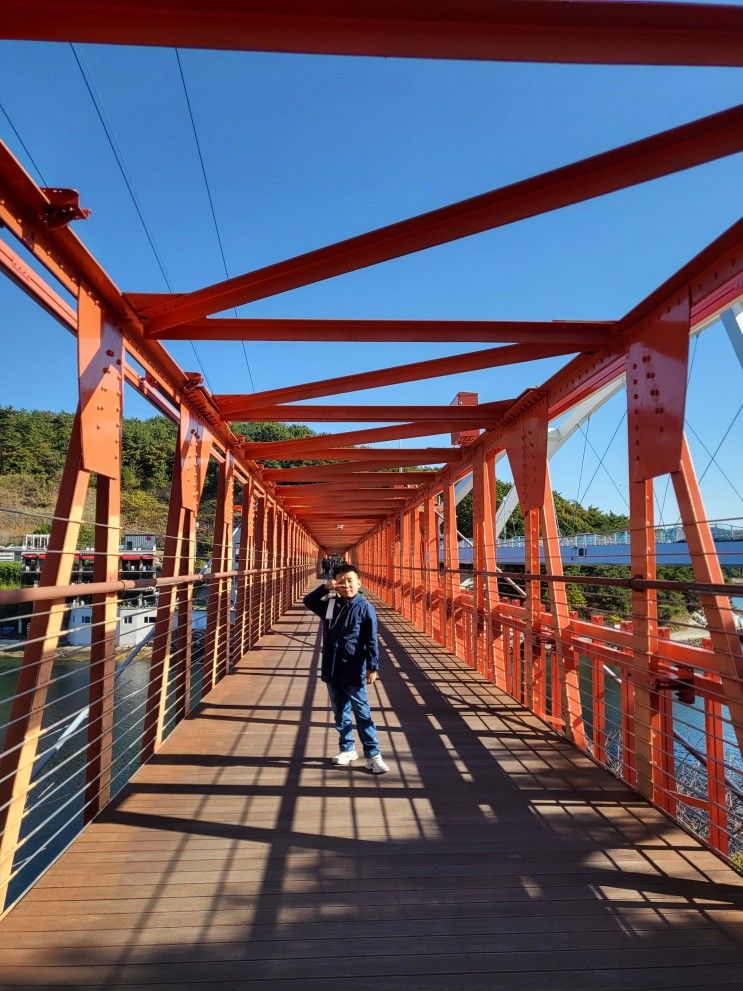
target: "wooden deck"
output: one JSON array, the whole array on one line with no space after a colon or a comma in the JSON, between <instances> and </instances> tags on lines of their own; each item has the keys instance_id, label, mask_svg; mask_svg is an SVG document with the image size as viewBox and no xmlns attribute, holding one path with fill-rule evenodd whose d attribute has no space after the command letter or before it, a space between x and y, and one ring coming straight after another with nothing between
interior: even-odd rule
<instances>
[{"instance_id":1,"label":"wooden deck","mask_svg":"<svg viewBox=\"0 0 743 991\"><path fill-rule=\"evenodd\" d=\"M337 748L318 668L317 620L296 606L214 691L194 718L181 725L105 816L86 831L0 925L0 984L5 988L257 989L476 989L583 989L740 988L743 959L743 879L519 706L388 610L382 609L382 678L371 694L390 774L375 779L360 767L333 769L327 759Z\"/></svg>"}]
</instances>

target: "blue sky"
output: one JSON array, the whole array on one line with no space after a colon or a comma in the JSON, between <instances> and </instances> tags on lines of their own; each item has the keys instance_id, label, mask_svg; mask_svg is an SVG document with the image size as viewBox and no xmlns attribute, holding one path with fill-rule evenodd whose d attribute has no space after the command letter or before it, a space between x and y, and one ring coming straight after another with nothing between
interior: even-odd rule
<instances>
[{"instance_id":1,"label":"blue sky","mask_svg":"<svg viewBox=\"0 0 743 991\"><path fill-rule=\"evenodd\" d=\"M230 276L547 170L737 104L743 93L741 70L531 65L181 51L181 59ZM250 305L239 313L256 316L493 319L610 319L621 315L741 216L743 156L738 155L697 169ZM192 290L225 277L174 50L82 46L80 50L172 288ZM3 105L48 185L74 186L94 213L75 230L124 291L164 291L166 286L69 45L0 44L0 91ZM75 408L74 341L3 279L0 283L5 347L1 402L34 408ZM253 382L258 390L474 349L472 345L317 344L245 344ZM688 419L705 446L714 451L740 404L742 374L722 330L715 326L698 340L690 384ZM338 397L338 402L448 403L458 390L478 391L481 401L509 398L545 379L564 359L551 360ZM716 458L733 485L712 465L702 483L710 517L743 517L740 414ZM250 379L240 344L198 344L198 359L214 392L250 392ZM621 512L627 495L621 427L585 499ZM591 420L580 497L603 453L623 414L621 395ZM575 498L585 441L579 433L553 463L554 487ZM2 112L0 134L35 178L40 178ZM175 341L167 345L184 369L200 370L191 345ZM146 403L129 393L127 414L150 415ZM691 435L700 474L710 459ZM673 517L672 498L663 515Z\"/></svg>"}]
</instances>

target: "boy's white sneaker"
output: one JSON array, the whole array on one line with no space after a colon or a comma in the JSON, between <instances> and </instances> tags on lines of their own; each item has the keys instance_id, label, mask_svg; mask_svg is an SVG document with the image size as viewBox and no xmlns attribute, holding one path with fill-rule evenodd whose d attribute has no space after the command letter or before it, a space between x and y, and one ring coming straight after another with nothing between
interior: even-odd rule
<instances>
[{"instance_id":1,"label":"boy's white sneaker","mask_svg":"<svg viewBox=\"0 0 743 991\"><path fill-rule=\"evenodd\" d=\"M383 760L381 755L376 755L365 760L365 768L375 774L382 774L388 772L389 768Z\"/></svg>"},{"instance_id":2,"label":"boy's white sneaker","mask_svg":"<svg viewBox=\"0 0 743 991\"><path fill-rule=\"evenodd\" d=\"M345 766L358 759L358 754L355 749L354 750L342 751L332 758L332 764L335 766Z\"/></svg>"}]
</instances>

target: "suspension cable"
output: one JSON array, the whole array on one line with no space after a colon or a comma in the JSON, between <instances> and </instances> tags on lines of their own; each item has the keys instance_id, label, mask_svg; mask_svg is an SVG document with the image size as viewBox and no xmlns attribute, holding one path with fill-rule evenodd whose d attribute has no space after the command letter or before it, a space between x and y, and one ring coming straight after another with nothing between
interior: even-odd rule
<instances>
[{"instance_id":1,"label":"suspension cable","mask_svg":"<svg viewBox=\"0 0 743 991\"><path fill-rule=\"evenodd\" d=\"M125 166L121 152L118 148L112 128L108 122L101 101L81 52L75 43L70 43L70 47L81 74L84 82L117 164L159 268L168 291L172 293L173 289L169 279L160 253L155 242L154 236L144 215L143 210L135 193L132 181ZM190 343L207 385L211 391L205 369L196 349L193 340Z\"/></svg>"},{"instance_id":2,"label":"suspension cable","mask_svg":"<svg viewBox=\"0 0 743 991\"><path fill-rule=\"evenodd\" d=\"M195 142L213 222L226 278L230 277L223 244L218 224L211 190L207 175L200 141L198 135L179 50L174 48L184 95ZM251 391L255 393L255 386L244 340L240 341L251 385ZM237 308L233 308L234 316L238 317Z\"/></svg>"},{"instance_id":3,"label":"suspension cable","mask_svg":"<svg viewBox=\"0 0 743 991\"><path fill-rule=\"evenodd\" d=\"M34 158L17 129L4 105L0 101L0 108L8 123L40 179L43 186L47 188L48 184Z\"/></svg>"}]
</instances>

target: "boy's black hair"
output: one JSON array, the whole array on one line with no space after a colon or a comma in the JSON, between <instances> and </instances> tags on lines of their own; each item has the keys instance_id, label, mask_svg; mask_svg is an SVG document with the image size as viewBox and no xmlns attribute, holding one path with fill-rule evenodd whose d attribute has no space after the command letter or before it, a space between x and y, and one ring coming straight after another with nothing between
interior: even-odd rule
<instances>
[{"instance_id":1,"label":"boy's black hair","mask_svg":"<svg viewBox=\"0 0 743 991\"><path fill-rule=\"evenodd\" d=\"M352 563L345 562L336 566L333 570L333 578L336 578L338 575L347 573L352 572L358 575L358 572L356 568Z\"/></svg>"}]
</instances>

